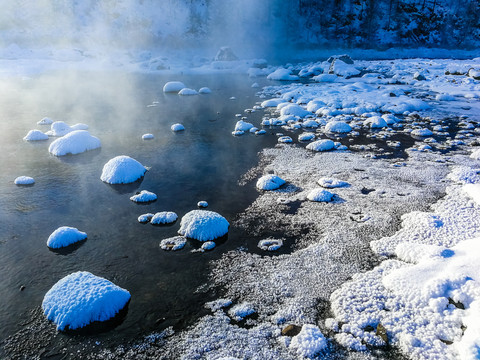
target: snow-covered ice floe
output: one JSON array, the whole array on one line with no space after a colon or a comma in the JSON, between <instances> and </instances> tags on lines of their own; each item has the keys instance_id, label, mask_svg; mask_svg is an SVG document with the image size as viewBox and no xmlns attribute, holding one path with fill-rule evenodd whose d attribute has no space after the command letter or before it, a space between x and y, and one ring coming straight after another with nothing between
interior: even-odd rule
<instances>
[{"instance_id":1,"label":"snow-covered ice floe","mask_svg":"<svg viewBox=\"0 0 480 360\"><path fill-rule=\"evenodd\" d=\"M327 348L327 340L318 327L312 324L304 324L299 334L293 337L292 338L289 347L291 349L298 355L305 358L312 358L319 354L319 353Z\"/></svg>"},{"instance_id":2,"label":"snow-covered ice floe","mask_svg":"<svg viewBox=\"0 0 480 360\"><path fill-rule=\"evenodd\" d=\"M183 88L178 92L178 96L179 95L187 96L198 95L198 92L196 90L188 88Z\"/></svg>"},{"instance_id":3,"label":"snow-covered ice floe","mask_svg":"<svg viewBox=\"0 0 480 360\"><path fill-rule=\"evenodd\" d=\"M17 185L31 185L35 183L35 182L34 178L27 176L19 176L14 180L14 184Z\"/></svg>"},{"instance_id":4,"label":"snow-covered ice floe","mask_svg":"<svg viewBox=\"0 0 480 360\"><path fill-rule=\"evenodd\" d=\"M49 237L47 241L47 247L55 249L66 247L70 245L87 239L87 233L80 231L76 228L67 226L62 226L55 230Z\"/></svg>"},{"instance_id":5,"label":"snow-covered ice floe","mask_svg":"<svg viewBox=\"0 0 480 360\"><path fill-rule=\"evenodd\" d=\"M94 136L90 135L89 131L83 130L75 130L57 139L50 144L49 149L50 153L56 156L64 156L69 154L74 155L87 151L96 149L101 147L101 143L99 139Z\"/></svg>"},{"instance_id":6,"label":"snow-covered ice floe","mask_svg":"<svg viewBox=\"0 0 480 360\"><path fill-rule=\"evenodd\" d=\"M141 215L137 218L138 222L143 223L147 223L153 218L154 214L152 213L146 213Z\"/></svg>"},{"instance_id":7,"label":"snow-covered ice floe","mask_svg":"<svg viewBox=\"0 0 480 360\"><path fill-rule=\"evenodd\" d=\"M345 181L340 180L335 178L321 177L317 182L319 185L325 188L334 188L345 187L349 186L349 183Z\"/></svg>"},{"instance_id":8,"label":"snow-covered ice floe","mask_svg":"<svg viewBox=\"0 0 480 360\"><path fill-rule=\"evenodd\" d=\"M107 183L112 184L125 184L134 182L139 179L142 178L147 170L141 163L134 159L128 156L122 155L111 159L104 165L101 176L101 180Z\"/></svg>"},{"instance_id":9,"label":"snow-covered ice floe","mask_svg":"<svg viewBox=\"0 0 480 360\"><path fill-rule=\"evenodd\" d=\"M109 281L105 279L84 271L80 271L71 274L58 281L45 295L42 304L42 308L46 317L57 325L57 330L73 330L84 327L96 321L105 321L110 319L123 309L130 299L130 293Z\"/></svg>"},{"instance_id":10,"label":"snow-covered ice floe","mask_svg":"<svg viewBox=\"0 0 480 360\"><path fill-rule=\"evenodd\" d=\"M54 122L53 121L52 119L48 117L46 117L42 118L39 122L38 120L37 125L50 125Z\"/></svg>"},{"instance_id":11,"label":"snow-covered ice floe","mask_svg":"<svg viewBox=\"0 0 480 360\"><path fill-rule=\"evenodd\" d=\"M207 201L200 201L197 203L197 207L201 208L205 208L209 206L207 205L209 205Z\"/></svg>"},{"instance_id":12,"label":"snow-covered ice floe","mask_svg":"<svg viewBox=\"0 0 480 360\"><path fill-rule=\"evenodd\" d=\"M192 210L182 217L180 225L179 234L183 236L201 241L207 241L222 237L228 233L229 223L225 218L216 212L205 210Z\"/></svg>"},{"instance_id":13,"label":"snow-covered ice floe","mask_svg":"<svg viewBox=\"0 0 480 360\"><path fill-rule=\"evenodd\" d=\"M307 196L308 200L316 202L329 202L333 201L335 195L332 193L328 191L323 189L318 188L310 191Z\"/></svg>"}]
</instances>

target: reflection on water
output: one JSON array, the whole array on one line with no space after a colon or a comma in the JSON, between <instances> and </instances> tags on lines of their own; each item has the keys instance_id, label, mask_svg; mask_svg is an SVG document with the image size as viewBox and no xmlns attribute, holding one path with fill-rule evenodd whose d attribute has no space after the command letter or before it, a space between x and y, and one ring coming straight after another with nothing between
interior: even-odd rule
<instances>
[{"instance_id":1,"label":"reflection on water","mask_svg":"<svg viewBox=\"0 0 480 360\"><path fill-rule=\"evenodd\" d=\"M127 314L118 321L114 330L96 335L79 335L113 345L151 331L171 326L183 327L202 312L201 305L211 295L194 291L207 280L208 261L243 243L246 235L232 227L227 241L221 241L213 251L205 253L192 253L200 244L190 242L181 252L164 252L159 247L160 240L175 235L180 225L159 227L137 223L137 217L145 212L175 211L180 217L196 207L198 201L207 200L210 210L217 211L231 221L237 213L250 204L256 195L253 185L239 186L237 181L257 160L256 152L277 142L273 134L261 138L248 135L238 139L230 135L236 121L235 114L241 113L255 101L251 81L244 76L180 76L173 78L159 75L83 74L49 74L39 78L3 80L0 86L0 133L2 137L2 150L0 156L0 291L2 295L0 341L19 331L34 316L41 317L36 309L41 305L45 293L60 279L73 272L83 270L105 278L130 291L132 297ZM45 116L72 124L87 123L91 134L102 140L102 149L78 155L58 158L48 153L49 140L39 143L27 143L21 140L29 130L37 128L45 132L49 128L35 123ZM150 168L143 179L131 185L110 186L99 180L103 165L116 155L129 155ZM46 245L47 237L59 226L73 226L88 234L88 240L66 252L51 252ZM181 80L190 88L210 87L213 94L187 97L162 93L163 84L170 80ZM143 188L158 194L157 202L141 206L129 200L130 195ZM16 187L12 181L19 175L33 176L36 182L34 187ZM48 345L54 348L69 345L69 336L59 336ZM187 129L181 133L170 132L172 123L183 123ZM248 118L258 124L261 113L252 113ZM153 133L156 139L144 141L141 137L145 133ZM236 101L228 100L235 95Z\"/></svg>"}]
</instances>

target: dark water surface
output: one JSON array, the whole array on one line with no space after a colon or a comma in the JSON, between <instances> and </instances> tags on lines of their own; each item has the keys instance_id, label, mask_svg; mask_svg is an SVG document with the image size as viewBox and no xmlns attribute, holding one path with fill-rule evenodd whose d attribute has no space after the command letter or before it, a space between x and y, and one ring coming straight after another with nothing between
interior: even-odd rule
<instances>
[{"instance_id":1,"label":"dark water surface","mask_svg":"<svg viewBox=\"0 0 480 360\"><path fill-rule=\"evenodd\" d=\"M132 297L124 321L109 332L78 336L61 335L48 346L55 347L68 346L70 341L94 340L112 346L168 326L183 327L200 314L204 302L211 294L194 291L208 280L208 261L241 244L248 235L231 226L228 239L209 253L191 253L200 243L189 242L182 251L166 252L159 248L159 240L176 235L180 221L171 226L160 227L137 223L137 217L146 212L175 211L180 217L195 208L198 201L207 200L210 210L217 211L230 221L258 196L252 184L238 186L240 176L257 163L259 150L277 143L274 135L233 137L231 133L237 120L235 113L241 113L255 102L252 80L243 75L180 76L83 73L61 73L32 78L4 80L0 88L0 133L2 138L0 158L0 291L3 300L0 309L0 339L1 343L33 321L42 322L53 328L38 310L45 294L58 280L75 271L87 271L110 280L129 291ZM102 140L102 149L77 155L56 158L47 152L52 140L28 143L22 140L30 129L48 130L49 126L35 125L44 116L74 124L78 122L88 124L90 133ZM114 187L101 182L100 175L104 164L116 155L129 155L151 169L140 183ZM88 240L68 253L51 252L46 245L47 237L60 226L72 226L88 233ZM165 81L181 80L190 88L211 87L212 94L187 97L162 93ZM144 189L155 192L159 200L148 205L138 205L128 199L134 192ZM12 181L19 175L33 176L37 182L29 187L15 186ZM172 133L169 126L178 122L184 124L186 129L183 133ZM259 125L262 111L247 115L250 121ZM145 133L153 133L156 139L144 141L141 137ZM157 101L157 106L147 106Z\"/></svg>"}]
</instances>

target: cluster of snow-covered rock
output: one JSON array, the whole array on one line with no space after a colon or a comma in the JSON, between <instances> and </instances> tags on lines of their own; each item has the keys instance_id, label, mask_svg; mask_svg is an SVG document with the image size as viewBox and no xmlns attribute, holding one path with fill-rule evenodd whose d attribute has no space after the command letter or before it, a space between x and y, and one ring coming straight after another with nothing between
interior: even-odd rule
<instances>
[{"instance_id":1,"label":"cluster of snow-covered rock","mask_svg":"<svg viewBox=\"0 0 480 360\"><path fill-rule=\"evenodd\" d=\"M258 178L256 185L261 192L258 198L234 224L248 229L253 237L263 239L250 245L269 251L286 244L293 247L293 253L273 257L254 254L246 246L227 253L213 265L212 284L224 288L223 298L206 305L213 313L201 318L194 326L163 341L159 351L185 358L219 359L262 358L320 358L327 356L369 359L388 356L389 346L394 346L406 356L415 359L475 359L480 352L480 334L475 319L479 317L478 264L479 167L478 151L469 156L480 132L480 84L469 69L479 67L479 60L464 61L436 60L357 61L350 65L336 56L331 62L292 66L261 72L272 80L298 81L303 77L311 78L309 82L267 86L258 93L261 100L252 111L266 111L262 124L249 123L247 116L237 122L234 134L255 133L263 127L277 132L281 145L265 150L258 170L245 175L252 180ZM285 138L281 131L299 134L298 145L309 142L306 150ZM272 229L285 233L282 240L264 236ZM393 152L399 148L404 148L404 158L397 158Z\"/></svg>"}]
</instances>

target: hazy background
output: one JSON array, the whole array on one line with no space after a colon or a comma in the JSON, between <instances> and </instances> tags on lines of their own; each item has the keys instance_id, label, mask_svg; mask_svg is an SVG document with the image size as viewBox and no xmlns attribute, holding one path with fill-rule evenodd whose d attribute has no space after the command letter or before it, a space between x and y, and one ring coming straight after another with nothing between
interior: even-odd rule
<instances>
[{"instance_id":1,"label":"hazy background","mask_svg":"<svg viewBox=\"0 0 480 360\"><path fill-rule=\"evenodd\" d=\"M480 2L475 0L243 0L54 0L0 0L0 48L15 50L16 46L29 49L48 48L75 48L84 55L91 51L122 49L134 51L142 50L189 49L212 50L227 44L235 49L240 57L256 54L261 56L289 51L299 47L361 47L378 48L395 46L400 47L414 47L423 46L471 49L480 46Z\"/></svg>"}]
</instances>

